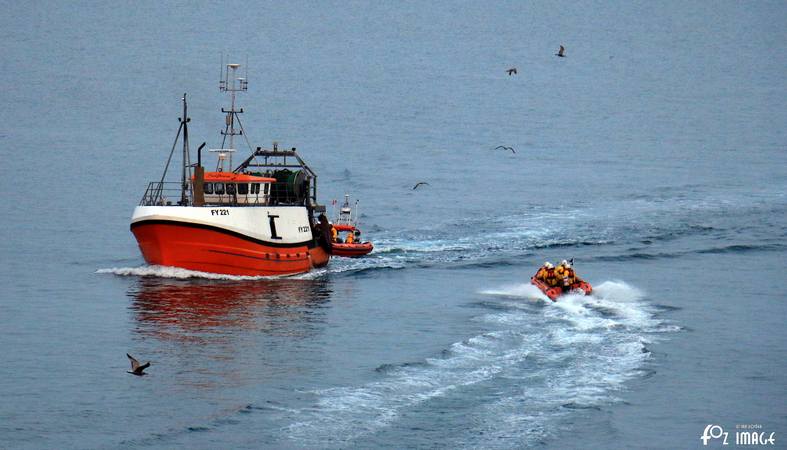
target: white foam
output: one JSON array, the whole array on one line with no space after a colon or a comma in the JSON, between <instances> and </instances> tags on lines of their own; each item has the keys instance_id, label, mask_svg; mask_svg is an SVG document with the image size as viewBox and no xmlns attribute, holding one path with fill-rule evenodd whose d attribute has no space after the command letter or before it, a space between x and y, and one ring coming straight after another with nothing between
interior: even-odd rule
<instances>
[{"instance_id":1,"label":"white foam","mask_svg":"<svg viewBox=\"0 0 787 450\"><path fill-rule=\"evenodd\" d=\"M512 300L499 302L507 307L506 311L482 314L475 319L494 326L510 329L485 334L451 345L451 354L465 354L461 360L467 367L490 366L491 360L497 359L498 371L489 376L523 381L496 401L488 403L476 410L467 420L478 427L456 437L459 446L483 446L491 442L537 443L556 429L553 425L558 416L571 414L574 409L598 408L620 399L613 393L624 388L625 382L637 376L650 353L644 351L646 345L654 338L652 333L680 330L658 319L641 290L621 281L607 281L599 284L592 296L573 294L564 295L555 302L547 301L547 308L534 308ZM480 294L512 298L533 298L536 288L527 284L517 284L482 290ZM520 354L532 358L532 364L522 356L515 362L501 363L499 359L514 349ZM450 357L439 364L449 369L458 369L459 360ZM521 333L521 340L510 339L511 333Z\"/></svg>"},{"instance_id":2,"label":"white foam","mask_svg":"<svg viewBox=\"0 0 787 450\"><path fill-rule=\"evenodd\" d=\"M267 276L239 276L196 271L171 266L149 265L134 267L118 267L97 269L95 273L102 274L112 274L120 276L157 277L163 278L184 279L197 278L215 280L231 280L240 281L288 278L301 279L316 279L331 273L340 273L367 270L367 269L384 268L398 269L406 266L404 262L397 261L390 259L383 260L375 259L350 259L342 258L342 260L333 262L328 266L312 270L310 272L295 274Z\"/></svg>"},{"instance_id":3,"label":"white foam","mask_svg":"<svg viewBox=\"0 0 787 450\"><path fill-rule=\"evenodd\" d=\"M637 334L623 331L587 332L576 333L569 328L560 328L549 334L548 343L560 345L560 351L551 346L539 361L538 372L545 381L540 383L533 380L520 390L484 406L472 417L467 418L468 423L485 423L482 439L478 444L482 446L484 442L519 442L526 446L530 443L535 444L558 431L553 425L558 417L571 414L573 409L599 408L606 403L620 401L613 393L623 388L625 382L638 374L638 370L650 355L642 352L643 345ZM467 434L456 437L458 441L472 443L479 434L476 430L468 430Z\"/></svg>"},{"instance_id":4,"label":"white foam","mask_svg":"<svg viewBox=\"0 0 787 450\"><path fill-rule=\"evenodd\" d=\"M485 314L472 320L476 321L493 323L501 325L517 326L521 326L529 324L531 319L519 313L499 313L497 314Z\"/></svg>"},{"instance_id":5,"label":"white foam","mask_svg":"<svg viewBox=\"0 0 787 450\"><path fill-rule=\"evenodd\" d=\"M176 267L153 265L148 265L137 267L108 268L98 269L95 273L104 274L112 274L120 276L147 276L178 279L200 278L216 280L256 280L277 278L281 277L243 276L238 276L195 271L185 269Z\"/></svg>"},{"instance_id":6,"label":"white foam","mask_svg":"<svg viewBox=\"0 0 787 450\"><path fill-rule=\"evenodd\" d=\"M507 368L524 359L531 350L527 345L508 346L504 343L514 337L508 331L483 334L451 345L450 356L443 358L429 358L421 366L401 366L392 371L385 380L371 383L358 387L343 387L327 389L313 392L319 396L317 408L303 411L299 416L300 420L287 428L287 434L298 441L321 444L327 440L333 440L340 436L343 443L386 426L398 417L400 411L436 397L443 397L456 390L491 379ZM533 342L531 346L539 346L539 342ZM521 344L521 336L517 339Z\"/></svg>"},{"instance_id":7,"label":"white foam","mask_svg":"<svg viewBox=\"0 0 787 450\"><path fill-rule=\"evenodd\" d=\"M554 301L554 306L563 310L575 316L583 316L588 315L589 311L585 305L586 301L586 296L582 294L566 294L559 297L555 303Z\"/></svg>"},{"instance_id":8,"label":"white foam","mask_svg":"<svg viewBox=\"0 0 787 450\"><path fill-rule=\"evenodd\" d=\"M499 296L524 298L551 302L551 300L539 289L535 286L529 283L523 283L519 284L503 286L499 288L479 291L481 294Z\"/></svg>"},{"instance_id":9,"label":"white foam","mask_svg":"<svg viewBox=\"0 0 787 450\"><path fill-rule=\"evenodd\" d=\"M462 242L467 239L454 239L449 241L439 240L424 240L420 241L404 240L378 241L375 245L375 253L387 253L399 251L404 252L413 252L428 253L445 252L467 250L475 246L475 241Z\"/></svg>"},{"instance_id":10,"label":"white foam","mask_svg":"<svg viewBox=\"0 0 787 450\"><path fill-rule=\"evenodd\" d=\"M616 302L631 302L641 300L645 295L643 291L622 281L616 280L612 281L606 281L593 288L593 295L598 298L612 300Z\"/></svg>"},{"instance_id":11,"label":"white foam","mask_svg":"<svg viewBox=\"0 0 787 450\"><path fill-rule=\"evenodd\" d=\"M359 386L338 387L313 392L318 396L316 407L303 410L293 418L297 421L286 429L286 434L301 444L321 444L328 441L345 445L354 439L388 426L399 418L403 412L433 398L455 395L467 387L498 378L525 381L498 393L501 397L478 410L482 417L472 419L473 423L485 423L484 436L519 437L523 443L534 437L547 435L556 416L571 414L572 408L595 408L606 402L617 401L612 392L620 390L625 382L635 376L649 354L643 351L647 339L642 334L648 331L640 327L658 322L647 309L640 291L622 282L602 282L599 298L570 294L562 297L551 307L537 309L513 307L505 312L483 314L477 319L503 328L450 344L445 357L427 358L421 365L404 365L385 372L383 380ZM521 298L539 297L540 291L528 284L518 284L482 291L482 294ZM522 427L523 414L527 415L528 427ZM518 302L510 301L503 304L514 306ZM507 383L503 382L498 389L506 389Z\"/></svg>"},{"instance_id":12,"label":"white foam","mask_svg":"<svg viewBox=\"0 0 787 450\"><path fill-rule=\"evenodd\" d=\"M622 281L605 281L594 288L593 295L588 304L592 307L599 307L605 310L613 312L622 325L647 331L660 323L654 316L647 304L643 300L646 294L641 290Z\"/></svg>"}]
</instances>

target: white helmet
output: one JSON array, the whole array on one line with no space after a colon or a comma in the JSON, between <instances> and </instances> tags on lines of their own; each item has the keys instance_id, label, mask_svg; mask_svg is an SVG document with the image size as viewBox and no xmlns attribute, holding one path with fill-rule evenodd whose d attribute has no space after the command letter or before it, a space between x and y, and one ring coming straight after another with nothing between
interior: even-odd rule
<instances>
[{"instance_id":1,"label":"white helmet","mask_svg":"<svg viewBox=\"0 0 787 450\"><path fill-rule=\"evenodd\" d=\"M544 265L547 269L551 269L555 267L549 262L545 262Z\"/></svg>"},{"instance_id":2,"label":"white helmet","mask_svg":"<svg viewBox=\"0 0 787 450\"><path fill-rule=\"evenodd\" d=\"M568 261L564 259L564 260L561 261L560 265L566 267L570 266L569 265Z\"/></svg>"}]
</instances>

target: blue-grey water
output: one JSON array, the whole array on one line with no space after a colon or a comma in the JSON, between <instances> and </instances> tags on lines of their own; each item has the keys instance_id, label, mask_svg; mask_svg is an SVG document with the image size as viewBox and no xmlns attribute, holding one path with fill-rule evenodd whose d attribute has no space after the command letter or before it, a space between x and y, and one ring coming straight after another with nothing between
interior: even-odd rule
<instances>
[{"instance_id":1,"label":"blue-grey water","mask_svg":"<svg viewBox=\"0 0 787 450\"><path fill-rule=\"evenodd\" d=\"M3 214L0 229L0 448L697 448L705 425L760 424L783 449L787 431L787 297L784 290L787 248L787 7L784 2L255 2L1 2L0 26L0 143ZM333 260L327 268L304 276L267 280L198 277L183 271L145 266L127 225L147 182L159 177L178 125L183 91L190 95L191 143L218 147L225 98L217 91L221 52L248 66L249 91L239 98L252 145L295 146L319 176L319 198L326 204L347 192L361 199L362 227L377 249L364 260ZM594 297L544 301L526 282L541 262L574 257L579 273L597 288ZM125 352L153 362L147 377L129 376ZM553 56L563 43L567 58Z\"/></svg>"}]
</instances>

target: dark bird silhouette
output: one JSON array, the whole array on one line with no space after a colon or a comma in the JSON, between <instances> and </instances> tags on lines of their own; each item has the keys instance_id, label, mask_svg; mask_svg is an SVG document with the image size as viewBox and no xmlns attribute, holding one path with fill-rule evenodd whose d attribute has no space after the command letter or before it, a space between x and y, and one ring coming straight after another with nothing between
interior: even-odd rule
<instances>
[{"instance_id":1,"label":"dark bird silhouette","mask_svg":"<svg viewBox=\"0 0 787 450\"><path fill-rule=\"evenodd\" d=\"M516 74L517 74L517 70L514 66L506 71L507 72L509 76Z\"/></svg>"},{"instance_id":2,"label":"dark bird silhouette","mask_svg":"<svg viewBox=\"0 0 787 450\"><path fill-rule=\"evenodd\" d=\"M565 49L563 45L560 45L558 53L554 54L557 56L561 57L565 57L564 53Z\"/></svg>"},{"instance_id":3,"label":"dark bird silhouette","mask_svg":"<svg viewBox=\"0 0 787 450\"><path fill-rule=\"evenodd\" d=\"M429 183L425 182L418 182L412 189L412 190L416 190L419 186L424 185L429 185Z\"/></svg>"},{"instance_id":4,"label":"dark bird silhouette","mask_svg":"<svg viewBox=\"0 0 787 450\"><path fill-rule=\"evenodd\" d=\"M501 146L503 145L495 147L495 149L500 149L509 150L513 153L515 154L516 152L513 147L511 147Z\"/></svg>"},{"instance_id":5,"label":"dark bird silhouette","mask_svg":"<svg viewBox=\"0 0 787 450\"><path fill-rule=\"evenodd\" d=\"M140 365L139 361L138 361L133 357L127 353L127 356L130 361L132 370L127 372L137 376L141 376L145 375L144 370L151 366L150 362L145 363L144 365Z\"/></svg>"}]
</instances>

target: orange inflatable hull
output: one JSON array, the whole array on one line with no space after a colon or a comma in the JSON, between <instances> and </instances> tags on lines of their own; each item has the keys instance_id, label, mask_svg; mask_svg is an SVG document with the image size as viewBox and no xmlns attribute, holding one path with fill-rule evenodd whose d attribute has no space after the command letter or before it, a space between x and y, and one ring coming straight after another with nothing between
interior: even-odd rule
<instances>
[{"instance_id":1,"label":"orange inflatable hull","mask_svg":"<svg viewBox=\"0 0 787 450\"><path fill-rule=\"evenodd\" d=\"M580 281L571 285L568 290L564 291L562 287L557 286L552 288L542 281L541 281L532 276L531 283L537 287L548 297L553 301L556 301L559 296L568 293L575 293L584 292L584 295L590 295L592 292L592 286L588 283L584 281Z\"/></svg>"},{"instance_id":2,"label":"orange inflatable hull","mask_svg":"<svg viewBox=\"0 0 787 450\"><path fill-rule=\"evenodd\" d=\"M311 242L288 245L273 245L236 233L211 227L195 227L188 224L147 222L138 222L131 225L131 230L137 240L142 254L146 262L150 264L179 267L191 270L232 275L249 276L261 276L284 275L308 272L313 268L323 266L328 263L330 256L325 250L318 246L312 246Z\"/></svg>"},{"instance_id":3,"label":"orange inflatable hull","mask_svg":"<svg viewBox=\"0 0 787 450\"><path fill-rule=\"evenodd\" d=\"M345 243L331 243L331 252L333 256L337 256L355 258L363 256L369 253L373 250L373 245L369 242L362 243L353 243L349 244Z\"/></svg>"}]
</instances>

